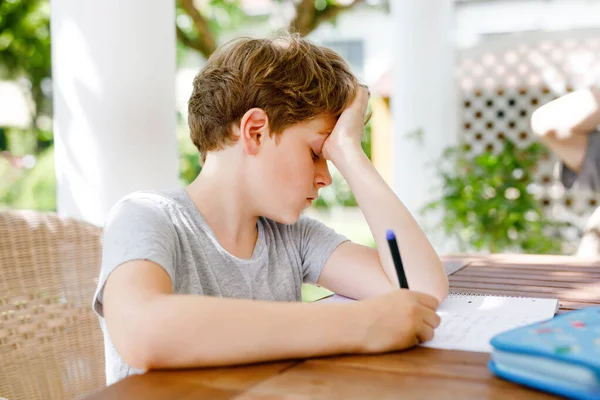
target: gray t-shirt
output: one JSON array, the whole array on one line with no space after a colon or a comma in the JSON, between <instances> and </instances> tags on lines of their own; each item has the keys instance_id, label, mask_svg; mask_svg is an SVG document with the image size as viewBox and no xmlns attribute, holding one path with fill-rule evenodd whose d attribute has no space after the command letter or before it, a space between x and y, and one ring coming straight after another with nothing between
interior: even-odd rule
<instances>
[{"instance_id":1,"label":"gray t-shirt","mask_svg":"<svg viewBox=\"0 0 600 400\"><path fill-rule=\"evenodd\" d=\"M161 266L171 278L174 293L274 301L301 301L301 284L305 282L316 283L325 263L335 248L348 239L317 221L302 216L296 224L284 225L265 218L258 219L258 239L251 259L240 259L227 252L218 242L215 236L184 190L178 189L173 191L137 192L122 199L111 211L104 230L102 262L98 285L93 302L93 309L98 314L104 336L107 384L111 384L129 375L144 372L130 367L121 359L108 334L103 316L103 292L106 279L113 270L123 263L134 260L149 260Z\"/></svg>"}]
</instances>

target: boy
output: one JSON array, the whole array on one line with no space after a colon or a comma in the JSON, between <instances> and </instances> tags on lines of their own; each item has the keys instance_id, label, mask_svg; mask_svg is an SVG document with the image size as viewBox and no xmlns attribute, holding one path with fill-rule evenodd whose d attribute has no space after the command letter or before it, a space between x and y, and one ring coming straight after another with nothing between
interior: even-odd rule
<instances>
[{"instance_id":1,"label":"boy","mask_svg":"<svg viewBox=\"0 0 600 400\"><path fill-rule=\"evenodd\" d=\"M204 168L195 181L182 190L155 192L140 192L127 196L114 207L105 228L100 279L93 306L100 318L105 338L107 384L147 369L230 365L281 359L348 353L374 353L406 348L431 339L439 321L436 306L447 294L448 282L439 258L416 222L369 162L360 145L368 96L339 55L293 35L271 39L239 39L218 50L196 77L189 105L190 136L200 153ZM299 215L317 197L319 189L331 183L326 160L330 160L346 178L373 232L379 250L355 244L318 222ZM319 284L347 297L368 300L351 303L300 303L302 281ZM384 232L395 229L411 290L400 290Z\"/></svg>"}]
</instances>

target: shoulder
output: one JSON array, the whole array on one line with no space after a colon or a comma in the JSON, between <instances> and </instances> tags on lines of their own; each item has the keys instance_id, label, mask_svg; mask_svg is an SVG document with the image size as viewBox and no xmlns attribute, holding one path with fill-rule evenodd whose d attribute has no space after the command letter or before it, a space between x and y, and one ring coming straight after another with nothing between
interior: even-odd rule
<instances>
[{"instance_id":1,"label":"shoulder","mask_svg":"<svg viewBox=\"0 0 600 400\"><path fill-rule=\"evenodd\" d=\"M108 216L106 226L108 228L116 224L120 225L124 223L139 225L156 224L169 225L172 220L171 215L180 207L178 202L166 192L154 191L138 191L127 195L118 201L111 210Z\"/></svg>"},{"instance_id":2,"label":"shoulder","mask_svg":"<svg viewBox=\"0 0 600 400\"><path fill-rule=\"evenodd\" d=\"M166 210L173 207L177 207L179 203L176 198L175 191L136 191L121 198L115 206L117 208L124 205L135 206L143 208L165 209Z\"/></svg>"}]
</instances>

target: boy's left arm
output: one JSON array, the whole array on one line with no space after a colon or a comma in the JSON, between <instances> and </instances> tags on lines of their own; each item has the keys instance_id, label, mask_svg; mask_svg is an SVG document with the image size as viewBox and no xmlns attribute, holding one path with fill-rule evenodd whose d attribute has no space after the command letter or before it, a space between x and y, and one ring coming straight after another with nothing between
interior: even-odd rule
<instances>
[{"instance_id":1,"label":"boy's left arm","mask_svg":"<svg viewBox=\"0 0 600 400\"><path fill-rule=\"evenodd\" d=\"M332 162L346 179L367 221L376 243L377 249L349 242L340 245L332 254L326 263L319 279L319 284L345 296L359 299L369 297L399 288L397 276L386 238L386 230L392 229L396 235L410 289L431 294L442 301L448 294L448 280L439 257L429 241L411 214L379 174L362 149L360 143L364 128L364 117L369 95L365 88L359 87L356 97L350 107L343 112L329 138L325 141L322 152L324 157Z\"/></svg>"}]
</instances>

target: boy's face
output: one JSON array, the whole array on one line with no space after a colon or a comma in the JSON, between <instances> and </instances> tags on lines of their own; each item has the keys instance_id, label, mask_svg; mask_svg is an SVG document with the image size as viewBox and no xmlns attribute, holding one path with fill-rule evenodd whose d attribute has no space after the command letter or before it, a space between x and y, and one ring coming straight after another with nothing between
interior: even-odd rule
<instances>
[{"instance_id":1,"label":"boy's face","mask_svg":"<svg viewBox=\"0 0 600 400\"><path fill-rule=\"evenodd\" d=\"M321 153L325 141L335 126L336 118L327 115L316 118L307 122L296 124L285 129L281 135L265 138L257 166L259 170L256 176L258 183L255 194L261 206L261 215L281 223L290 224L297 221L302 210L310 206L318 195L318 190L331 184L331 178L326 161Z\"/></svg>"}]
</instances>

